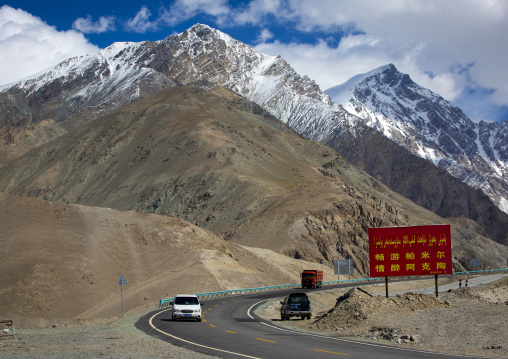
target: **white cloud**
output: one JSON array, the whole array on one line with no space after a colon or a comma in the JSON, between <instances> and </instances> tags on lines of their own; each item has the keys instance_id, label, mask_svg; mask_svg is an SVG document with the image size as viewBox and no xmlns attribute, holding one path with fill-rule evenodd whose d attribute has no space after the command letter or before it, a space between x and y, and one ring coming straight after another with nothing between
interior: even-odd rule
<instances>
[{"instance_id":1,"label":"white cloud","mask_svg":"<svg viewBox=\"0 0 508 359\"><path fill-rule=\"evenodd\" d=\"M106 32L115 30L115 16L109 16L105 17L101 16L97 22L93 22L92 18L89 14L86 18L79 18L75 20L72 26L75 29L83 33L88 34L92 33L94 34L98 34Z\"/></svg>"},{"instance_id":2,"label":"white cloud","mask_svg":"<svg viewBox=\"0 0 508 359\"><path fill-rule=\"evenodd\" d=\"M262 29L257 39L257 42L265 42L275 37L274 36L274 35L270 30L266 29Z\"/></svg>"},{"instance_id":3,"label":"white cloud","mask_svg":"<svg viewBox=\"0 0 508 359\"><path fill-rule=\"evenodd\" d=\"M150 21L151 13L149 9L143 5L134 18L128 20L125 26L126 30L139 33L145 33L149 31L154 31L158 29L157 21Z\"/></svg>"},{"instance_id":4,"label":"white cloud","mask_svg":"<svg viewBox=\"0 0 508 359\"><path fill-rule=\"evenodd\" d=\"M99 50L95 45L90 44L83 34L74 30L64 31L58 31L53 27L25 11L5 5L0 8L0 65L0 84L5 84L16 81L56 64L68 58L95 52Z\"/></svg>"},{"instance_id":5,"label":"white cloud","mask_svg":"<svg viewBox=\"0 0 508 359\"><path fill-rule=\"evenodd\" d=\"M198 15L203 15L203 14L212 16L219 25L227 18L231 11L227 3L227 0L176 0L168 9L164 10L160 20L171 26L174 26L190 19Z\"/></svg>"},{"instance_id":6,"label":"white cloud","mask_svg":"<svg viewBox=\"0 0 508 359\"><path fill-rule=\"evenodd\" d=\"M318 83L322 90L343 83L353 76L359 74L367 72L382 65L390 63L390 59L379 54L376 56L365 56L365 48L356 48L357 52L348 53L346 57L343 50L340 46L335 48L330 47L323 39L316 44L308 44L294 43L286 44L276 41L269 43L262 43L255 46L256 50L265 53L275 55L279 55L287 61L296 71L302 75L307 75Z\"/></svg>"},{"instance_id":7,"label":"white cloud","mask_svg":"<svg viewBox=\"0 0 508 359\"><path fill-rule=\"evenodd\" d=\"M231 21L237 24L243 25L248 24L252 24L256 25L263 24L263 19L269 14L275 15L278 17L282 17L285 11L281 11L285 6L283 1L279 0L252 0L243 8L238 8L232 13L231 17Z\"/></svg>"},{"instance_id":8,"label":"white cloud","mask_svg":"<svg viewBox=\"0 0 508 359\"><path fill-rule=\"evenodd\" d=\"M367 47L373 47L378 44L379 40L371 36L362 34L358 35L353 35L351 34L340 39L339 47L342 53L346 53L356 48Z\"/></svg>"}]
</instances>

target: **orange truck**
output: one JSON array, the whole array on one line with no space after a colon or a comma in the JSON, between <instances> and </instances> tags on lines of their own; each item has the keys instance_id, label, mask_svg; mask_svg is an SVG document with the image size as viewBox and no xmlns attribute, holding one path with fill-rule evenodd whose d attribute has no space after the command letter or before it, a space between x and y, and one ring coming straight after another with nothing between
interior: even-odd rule
<instances>
[{"instance_id":1,"label":"orange truck","mask_svg":"<svg viewBox=\"0 0 508 359\"><path fill-rule=\"evenodd\" d=\"M318 288L322 287L323 277L323 271L319 270L304 270L301 274L301 282L302 288Z\"/></svg>"}]
</instances>

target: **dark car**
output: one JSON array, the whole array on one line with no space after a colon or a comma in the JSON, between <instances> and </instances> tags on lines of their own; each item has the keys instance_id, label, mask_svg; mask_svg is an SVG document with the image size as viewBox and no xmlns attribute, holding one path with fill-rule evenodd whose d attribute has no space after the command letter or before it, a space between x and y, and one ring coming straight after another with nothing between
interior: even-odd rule
<instances>
[{"instance_id":1,"label":"dark car","mask_svg":"<svg viewBox=\"0 0 508 359\"><path fill-rule=\"evenodd\" d=\"M309 299L305 293L291 293L280 302L282 306L281 306L280 310L281 314L281 320L288 320L292 317L297 316L302 319L310 319L312 315L311 303Z\"/></svg>"}]
</instances>

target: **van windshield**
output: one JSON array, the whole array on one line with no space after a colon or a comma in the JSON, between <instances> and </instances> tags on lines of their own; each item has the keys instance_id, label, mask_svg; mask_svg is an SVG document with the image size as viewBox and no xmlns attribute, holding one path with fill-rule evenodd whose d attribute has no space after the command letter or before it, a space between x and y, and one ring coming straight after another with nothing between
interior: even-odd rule
<instances>
[{"instance_id":1,"label":"van windshield","mask_svg":"<svg viewBox=\"0 0 508 359\"><path fill-rule=\"evenodd\" d=\"M174 303L178 305L199 305L199 301L197 297L176 297Z\"/></svg>"}]
</instances>

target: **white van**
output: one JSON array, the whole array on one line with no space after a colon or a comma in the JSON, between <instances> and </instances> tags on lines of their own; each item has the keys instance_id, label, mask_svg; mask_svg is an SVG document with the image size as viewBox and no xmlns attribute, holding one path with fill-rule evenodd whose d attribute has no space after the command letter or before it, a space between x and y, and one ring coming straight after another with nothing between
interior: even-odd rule
<instances>
[{"instance_id":1,"label":"white van","mask_svg":"<svg viewBox=\"0 0 508 359\"><path fill-rule=\"evenodd\" d=\"M185 319L193 319L199 322L201 322L202 315L201 306L203 303L199 301L198 296L191 294L180 294L175 296L174 300L169 303L173 305L172 312L172 320Z\"/></svg>"}]
</instances>

